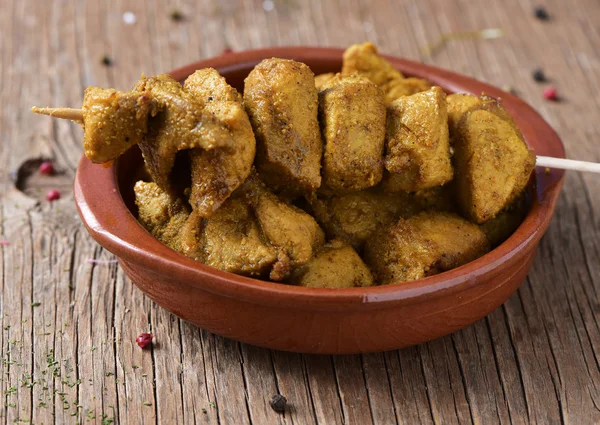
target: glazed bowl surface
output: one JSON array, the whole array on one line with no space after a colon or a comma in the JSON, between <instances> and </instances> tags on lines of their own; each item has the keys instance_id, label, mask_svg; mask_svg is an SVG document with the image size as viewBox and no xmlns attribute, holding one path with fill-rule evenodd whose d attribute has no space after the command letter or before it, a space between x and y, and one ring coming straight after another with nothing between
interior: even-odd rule
<instances>
[{"instance_id":1,"label":"glazed bowl surface","mask_svg":"<svg viewBox=\"0 0 600 425\"><path fill-rule=\"evenodd\" d=\"M531 205L525 220L510 238L486 255L459 268L420 280L400 284L365 288L329 289L299 287L258 280L221 271L194 261L170 249L151 236L136 220L133 199L133 184L142 161L139 149L133 148L108 168L92 164L85 156L81 159L74 183L75 198L80 215L88 231L99 244L116 255L122 267L134 283L161 306L182 318L214 333L243 342L274 349L308 353L349 354L390 350L420 343L451 333L480 319L502 304L521 284L534 261L537 245L549 226L564 177L564 171L536 168L530 185ZM538 155L565 157L564 147L556 133L533 109L517 97L471 78L422 64L394 57L385 57L405 75L429 79L450 93L463 92L501 97L506 108L513 116L528 143ZM292 47L239 52L197 62L170 73L181 82L198 68L214 67L238 90L243 90L243 81L252 68L264 58L277 57L294 59L308 64L315 74L340 71L343 50L334 48Z\"/></svg>"}]
</instances>

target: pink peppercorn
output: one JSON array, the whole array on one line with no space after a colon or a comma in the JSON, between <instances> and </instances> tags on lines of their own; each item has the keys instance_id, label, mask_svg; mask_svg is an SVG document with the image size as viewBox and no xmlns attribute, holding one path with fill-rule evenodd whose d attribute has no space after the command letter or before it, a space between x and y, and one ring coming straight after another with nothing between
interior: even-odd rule
<instances>
[{"instance_id":1,"label":"pink peppercorn","mask_svg":"<svg viewBox=\"0 0 600 425\"><path fill-rule=\"evenodd\" d=\"M53 163L49 161L45 161L41 163L39 168L39 172L44 175L53 175L55 171L54 168Z\"/></svg>"},{"instance_id":2,"label":"pink peppercorn","mask_svg":"<svg viewBox=\"0 0 600 425\"><path fill-rule=\"evenodd\" d=\"M552 87L549 87L545 89L544 88L543 95L545 99L554 101L558 99L557 92L557 90L556 89Z\"/></svg>"},{"instance_id":3,"label":"pink peppercorn","mask_svg":"<svg viewBox=\"0 0 600 425\"><path fill-rule=\"evenodd\" d=\"M142 333L136 338L136 342L139 347L143 349L144 348L151 344L153 337L153 335L149 333Z\"/></svg>"},{"instance_id":4,"label":"pink peppercorn","mask_svg":"<svg viewBox=\"0 0 600 425\"><path fill-rule=\"evenodd\" d=\"M54 201L60 199L61 195L59 191L55 189L51 189L46 195L46 199L49 201Z\"/></svg>"}]
</instances>

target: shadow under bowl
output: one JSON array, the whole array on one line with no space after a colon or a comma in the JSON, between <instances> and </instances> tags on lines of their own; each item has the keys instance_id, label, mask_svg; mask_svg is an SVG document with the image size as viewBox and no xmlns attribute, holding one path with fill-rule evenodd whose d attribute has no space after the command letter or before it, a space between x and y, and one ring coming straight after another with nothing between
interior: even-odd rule
<instances>
[{"instance_id":1,"label":"shadow under bowl","mask_svg":"<svg viewBox=\"0 0 600 425\"><path fill-rule=\"evenodd\" d=\"M117 256L122 267L134 283L158 304L180 317L200 327L228 338L268 348L305 353L342 354L384 351L420 343L451 333L480 319L505 302L523 281L533 263L538 243L549 226L564 177L564 171L536 169L530 188L532 196L530 209L522 224L504 243L481 258L453 270L419 280L400 284L365 288L333 289L306 288L263 281L224 272L196 262L170 249L151 236L136 220L132 203L132 189L136 171L141 163L139 150L133 149L108 168L92 164L87 158L82 158L75 178L74 193L80 215L88 231L98 243ZM395 67L407 75L428 79L450 93L463 92L501 97L506 108L513 116L529 145L539 155L565 157L564 147L556 133L532 108L515 96L465 76L399 58L387 57ZM214 67L231 83L241 92L244 78L261 59L273 57L289 58L306 63L316 74L341 70L343 50L331 48L294 47L266 49L229 54L191 64L170 73L181 82L198 68Z\"/></svg>"}]
</instances>

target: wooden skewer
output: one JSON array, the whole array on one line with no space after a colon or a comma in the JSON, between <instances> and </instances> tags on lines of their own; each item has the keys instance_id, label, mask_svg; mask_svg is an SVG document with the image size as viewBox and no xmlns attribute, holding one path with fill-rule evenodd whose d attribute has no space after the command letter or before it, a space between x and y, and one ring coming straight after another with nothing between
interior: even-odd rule
<instances>
[{"instance_id":1,"label":"wooden skewer","mask_svg":"<svg viewBox=\"0 0 600 425\"><path fill-rule=\"evenodd\" d=\"M536 161L536 166L568 170L573 170L587 172L600 173L600 163L595 163L561 158L557 158L542 156L537 156ZM43 108L33 107L31 111L38 114L47 115L56 118L66 119L78 122L82 124L83 122L83 113L81 109L65 108Z\"/></svg>"},{"instance_id":2,"label":"wooden skewer","mask_svg":"<svg viewBox=\"0 0 600 425\"><path fill-rule=\"evenodd\" d=\"M34 106L31 111L37 114L47 115L51 117L71 120L83 124L83 112L81 109L65 108L39 108Z\"/></svg>"},{"instance_id":3,"label":"wooden skewer","mask_svg":"<svg viewBox=\"0 0 600 425\"><path fill-rule=\"evenodd\" d=\"M600 173L600 163L595 163L584 161L574 160L561 158L557 158L541 156L536 156L536 166L561 169L568 170L573 170L587 172Z\"/></svg>"}]
</instances>

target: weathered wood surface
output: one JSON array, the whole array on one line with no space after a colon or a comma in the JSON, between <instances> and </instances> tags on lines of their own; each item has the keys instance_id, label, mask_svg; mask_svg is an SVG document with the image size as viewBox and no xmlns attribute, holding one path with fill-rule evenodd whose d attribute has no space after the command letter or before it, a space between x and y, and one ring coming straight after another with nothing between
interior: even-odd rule
<instances>
[{"instance_id":1,"label":"weathered wood surface","mask_svg":"<svg viewBox=\"0 0 600 425\"><path fill-rule=\"evenodd\" d=\"M0 423L12 423L231 424L386 424L600 423L600 261L600 181L597 176L570 172L555 217L527 281L507 303L486 318L452 336L404 350L363 356L309 356L270 351L222 339L179 320L143 297L115 263L90 264L87 259L114 259L91 240L76 216L70 185L81 151L81 130L74 124L34 116L27 110L33 105L79 106L84 87L94 85L128 88L141 74L164 72L200 58L216 55L226 48L238 50L275 45L345 45L371 39L384 51L462 72L499 86L512 85L525 100L534 105L562 136L570 157L600 162L598 119L600 108L600 4L595 0L545 1L553 19L545 24L532 18L534 2L514 0L480 2L463 0L367 1L274 0L274 11L264 11L261 0L217 1L165 0L131 1L3 0L0 6L0 197L1 237L11 244L0 247L1 299ZM436 41L443 32L501 26L507 31L504 39L452 41L432 57L421 54L419 46ZM10 175L27 161L52 157L63 174L52 178L31 178L17 191ZM542 86L529 77L534 67L543 67L563 100L552 104L541 99ZM284 415L275 414L268 405L270 395L284 393L293 408ZM148 329L156 335L155 349L142 351L133 343L137 334ZM59 187L63 199L50 205L42 199L48 187ZM138 22L126 26L121 17L126 10L135 13ZM168 14L176 6L187 18L173 23ZM111 68L100 64L105 53L115 60Z\"/></svg>"}]
</instances>

